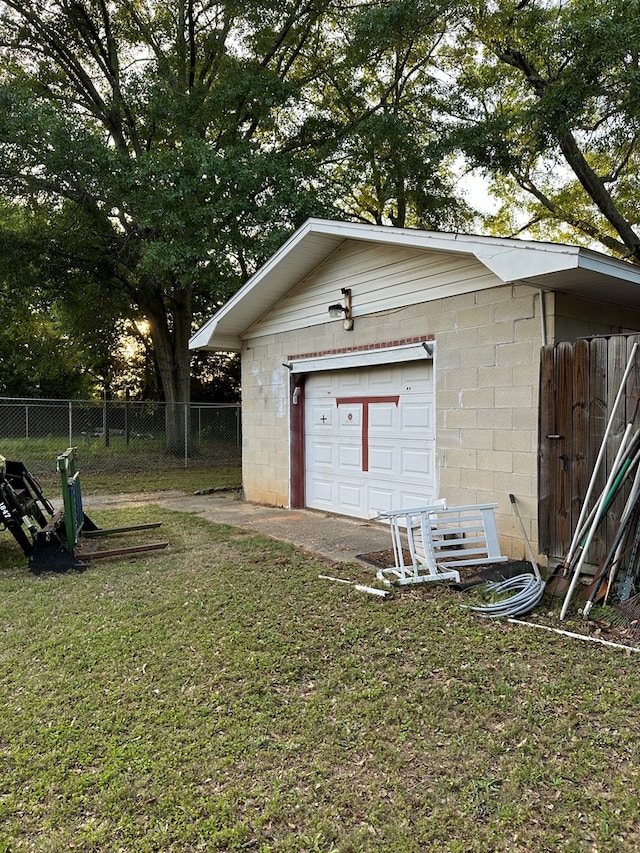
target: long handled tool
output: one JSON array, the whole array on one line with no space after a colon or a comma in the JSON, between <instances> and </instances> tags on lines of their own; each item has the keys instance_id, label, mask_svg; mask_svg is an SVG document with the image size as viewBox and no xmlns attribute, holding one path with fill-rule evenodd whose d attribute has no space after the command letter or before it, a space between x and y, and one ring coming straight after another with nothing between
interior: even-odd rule
<instances>
[{"instance_id":1,"label":"long handled tool","mask_svg":"<svg viewBox=\"0 0 640 853\"><path fill-rule=\"evenodd\" d=\"M596 530L601 520L613 485L619 473L622 460L628 449L629 439L632 427L631 422L627 426L614 461L612 469L597 506L597 512L585 539L582 544L582 550L580 556L572 570L573 574L560 613L560 620L564 620L584 563L587 555L588 549L595 535Z\"/></svg>"},{"instance_id":2,"label":"long handled tool","mask_svg":"<svg viewBox=\"0 0 640 853\"><path fill-rule=\"evenodd\" d=\"M627 379L633 367L638 347L637 341L633 346L611 410L587 490L583 502L581 511L569 549L565 558L564 565L569 568L574 556L574 552L580 543L582 526L588 511L588 507L595 485L598 472L605 455L607 442L615 420L616 413L623 396Z\"/></svg>"},{"instance_id":3,"label":"long handled tool","mask_svg":"<svg viewBox=\"0 0 640 853\"><path fill-rule=\"evenodd\" d=\"M509 494L509 498L515 514L520 526L529 560L536 578L540 581L541 577L538 565L522 519L517 505L515 496L513 494Z\"/></svg>"},{"instance_id":4,"label":"long handled tool","mask_svg":"<svg viewBox=\"0 0 640 853\"><path fill-rule=\"evenodd\" d=\"M606 556L590 587L587 600L583 609L583 618L587 618L594 603L599 596L605 580L609 576L613 576L622 557L623 545L638 509L638 502L640 498L640 461L637 454L635 461L636 469L633 483L619 523L617 532Z\"/></svg>"},{"instance_id":5,"label":"long handled tool","mask_svg":"<svg viewBox=\"0 0 640 853\"><path fill-rule=\"evenodd\" d=\"M589 531L594 523L599 524L610 505L632 472L640 463L640 431L637 431L628 446L628 456L622 463L618 472L614 468L611 473L614 477L613 483L610 489L605 488L600 494L594 505L575 531L571 547L563 563L556 566L553 572L547 580L546 587L547 592L555 596L566 595L570 585L569 576L584 549ZM589 592L594 588L590 587Z\"/></svg>"}]
</instances>

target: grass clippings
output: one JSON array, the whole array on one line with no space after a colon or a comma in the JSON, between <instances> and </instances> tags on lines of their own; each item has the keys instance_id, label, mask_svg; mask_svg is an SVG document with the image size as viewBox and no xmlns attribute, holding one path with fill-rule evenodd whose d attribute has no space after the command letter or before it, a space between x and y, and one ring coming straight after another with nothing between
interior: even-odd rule
<instances>
[{"instance_id":1,"label":"grass clippings","mask_svg":"<svg viewBox=\"0 0 640 853\"><path fill-rule=\"evenodd\" d=\"M97 520L105 527L161 518L171 551L132 559L96 562L86 572L33 576L25 570L23 556L5 533L0 536L0 851L258 851L262 853L330 853L454 851L636 851L640 846L638 821L640 699L637 656L481 618L460 608L461 594L428 585L380 599L317 577L327 573L371 584L372 572L359 565L336 567L284 543L184 514L147 507L126 513L102 512Z\"/></svg>"}]
</instances>

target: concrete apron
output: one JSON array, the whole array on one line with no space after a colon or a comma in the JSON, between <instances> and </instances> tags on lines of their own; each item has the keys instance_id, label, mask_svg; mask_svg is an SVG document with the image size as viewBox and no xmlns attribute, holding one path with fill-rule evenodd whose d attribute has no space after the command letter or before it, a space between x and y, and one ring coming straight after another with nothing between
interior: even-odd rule
<instances>
[{"instance_id":1,"label":"concrete apron","mask_svg":"<svg viewBox=\"0 0 640 853\"><path fill-rule=\"evenodd\" d=\"M357 559L358 555L390 549L392 545L389 528L377 522L332 515L312 510L291 510L249 503L239 498L236 492L219 492L202 495L188 494L177 489L157 492L97 496L83 495L84 508L90 518L92 508L116 508L126 506L148 506L157 505L170 510L193 513L215 523L245 528L279 540L290 542L306 550L340 562L357 562L368 567L374 577L376 569L370 564Z\"/></svg>"}]
</instances>

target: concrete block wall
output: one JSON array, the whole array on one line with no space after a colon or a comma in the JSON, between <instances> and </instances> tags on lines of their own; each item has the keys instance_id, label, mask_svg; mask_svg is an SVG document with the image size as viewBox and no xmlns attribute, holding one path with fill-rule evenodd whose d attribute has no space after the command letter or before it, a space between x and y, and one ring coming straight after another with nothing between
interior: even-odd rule
<instances>
[{"instance_id":1,"label":"concrete block wall","mask_svg":"<svg viewBox=\"0 0 640 853\"><path fill-rule=\"evenodd\" d=\"M504 553L516 559L523 558L522 536L507 495L514 494L534 549L537 532L537 408L539 353L542 344L538 292L533 287L508 285L357 318L354 331L346 333L337 322L247 340L243 352L243 483L248 500L279 506L289 506L289 371L282 364L292 355L362 347L403 337L430 335L435 340L436 412L436 439L439 492L451 505L498 502L498 528Z\"/></svg>"},{"instance_id":2,"label":"concrete block wall","mask_svg":"<svg viewBox=\"0 0 640 853\"><path fill-rule=\"evenodd\" d=\"M525 558L521 531L508 496L514 493L529 539L537 550L537 455L539 354L542 342L539 295L535 288L518 285L508 285L444 300L443 309L436 319L427 318L427 331L436 337L436 442L440 495L453 504L498 503L496 515L503 553L515 559Z\"/></svg>"},{"instance_id":3,"label":"concrete block wall","mask_svg":"<svg viewBox=\"0 0 640 853\"><path fill-rule=\"evenodd\" d=\"M573 341L580 337L586 337L594 335L607 335L640 330L640 306L634 310L626 306L619 306L591 301L567 294L557 293L546 297L553 303L553 311L549 312L550 324L549 332L550 336L549 342Z\"/></svg>"},{"instance_id":4,"label":"concrete block wall","mask_svg":"<svg viewBox=\"0 0 640 853\"><path fill-rule=\"evenodd\" d=\"M289 499L289 370L281 364L287 359L277 341L278 336L251 339L244 348L242 354L242 365L243 481L245 496L252 501L274 506L287 506Z\"/></svg>"}]
</instances>

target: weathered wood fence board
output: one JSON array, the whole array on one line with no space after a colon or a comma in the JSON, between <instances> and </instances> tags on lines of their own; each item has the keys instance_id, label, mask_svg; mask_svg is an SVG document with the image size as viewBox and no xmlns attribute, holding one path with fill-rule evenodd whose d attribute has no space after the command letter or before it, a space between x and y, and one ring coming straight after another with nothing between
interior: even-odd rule
<instances>
[{"instance_id":1,"label":"weathered wood fence board","mask_svg":"<svg viewBox=\"0 0 640 853\"><path fill-rule=\"evenodd\" d=\"M640 341L640 334L585 339L572 343L565 342L544 347L541 352L539 400L539 446L538 469L539 493L539 547L541 552L553 557L563 557L568 550L611 412L633 344ZM631 422L639 427L640 361L638 357L638 366L631 374L627 383L624 401L614 419L607 447L606 460L598 473L594 489L594 498L601 493L627 423ZM600 526L589 553L589 562L595 564L603 557L615 533L628 488L618 495L608 511L606 522Z\"/></svg>"}]
</instances>

